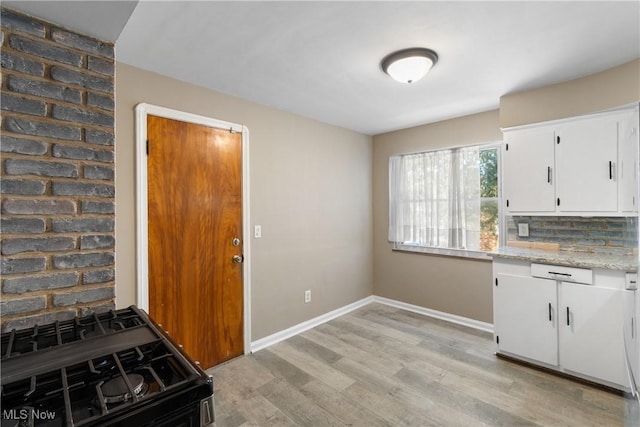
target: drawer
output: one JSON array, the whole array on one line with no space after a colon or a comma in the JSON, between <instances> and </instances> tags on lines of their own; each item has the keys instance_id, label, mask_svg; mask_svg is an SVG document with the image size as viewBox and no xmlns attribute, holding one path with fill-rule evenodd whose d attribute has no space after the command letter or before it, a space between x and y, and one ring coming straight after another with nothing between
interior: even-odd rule
<instances>
[{"instance_id":1,"label":"drawer","mask_svg":"<svg viewBox=\"0 0 640 427\"><path fill-rule=\"evenodd\" d=\"M638 288L638 274L636 273L626 273L625 278L625 289L630 290L637 290Z\"/></svg>"},{"instance_id":2,"label":"drawer","mask_svg":"<svg viewBox=\"0 0 640 427\"><path fill-rule=\"evenodd\" d=\"M593 271L590 269L542 264L532 263L531 266L531 275L535 277L551 279L561 281L588 284L593 284Z\"/></svg>"}]
</instances>

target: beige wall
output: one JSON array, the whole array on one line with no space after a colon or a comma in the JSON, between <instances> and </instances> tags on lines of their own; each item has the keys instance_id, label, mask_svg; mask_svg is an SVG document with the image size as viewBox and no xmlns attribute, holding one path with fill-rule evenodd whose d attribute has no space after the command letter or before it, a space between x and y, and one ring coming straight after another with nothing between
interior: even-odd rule
<instances>
[{"instance_id":1,"label":"beige wall","mask_svg":"<svg viewBox=\"0 0 640 427\"><path fill-rule=\"evenodd\" d=\"M485 261L392 251L392 245L387 241L388 219L388 158L396 154L491 142L503 140L499 127L499 112L495 110L487 112L374 136L373 140L374 266L374 294L380 296L485 322L492 323L491 262Z\"/></svg>"},{"instance_id":2,"label":"beige wall","mask_svg":"<svg viewBox=\"0 0 640 427\"><path fill-rule=\"evenodd\" d=\"M500 127L505 128L514 126L582 115L618 107L640 101L640 58L633 61L596 74L570 81L522 92L504 95L500 100Z\"/></svg>"},{"instance_id":3,"label":"beige wall","mask_svg":"<svg viewBox=\"0 0 640 427\"><path fill-rule=\"evenodd\" d=\"M373 294L372 245L372 200L371 137L242 100L126 65L117 63L116 75L116 305L121 307L136 303L134 106L143 102L246 125L250 132L250 205L251 225L261 224L263 235L262 239L251 239L252 251L247 259L252 269L252 341L276 332ZM305 289L312 289L312 302L304 305L303 296Z\"/></svg>"}]
</instances>

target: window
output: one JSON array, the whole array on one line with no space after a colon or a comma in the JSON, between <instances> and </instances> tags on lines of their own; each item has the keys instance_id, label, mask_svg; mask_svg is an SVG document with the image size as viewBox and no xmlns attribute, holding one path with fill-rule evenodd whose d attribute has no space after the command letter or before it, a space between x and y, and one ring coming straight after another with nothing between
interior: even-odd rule
<instances>
[{"instance_id":1,"label":"window","mask_svg":"<svg viewBox=\"0 0 640 427\"><path fill-rule=\"evenodd\" d=\"M389 240L399 249L420 250L424 248L478 252L492 251L498 247L499 202L498 181L499 148L497 144L418 153L391 157L389 162L390 182Z\"/></svg>"}]
</instances>

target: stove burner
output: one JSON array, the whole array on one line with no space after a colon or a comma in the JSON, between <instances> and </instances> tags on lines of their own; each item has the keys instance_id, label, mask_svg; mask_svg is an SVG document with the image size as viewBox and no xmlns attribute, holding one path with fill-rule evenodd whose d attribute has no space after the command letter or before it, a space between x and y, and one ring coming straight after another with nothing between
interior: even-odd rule
<instances>
[{"instance_id":1,"label":"stove burner","mask_svg":"<svg viewBox=\"0 0 640 427\"><path fill-rule=\"evenodd\" d=\"M106 404L119 403L127 401L132 397L122 376L118 376L110 380L102 385L101 388ZM149 385L144 382L144 377L139 374L127 374L127 378L132 386L134 392L137 397L141 397L149 390Z\"/></svg>"}]
</instances>

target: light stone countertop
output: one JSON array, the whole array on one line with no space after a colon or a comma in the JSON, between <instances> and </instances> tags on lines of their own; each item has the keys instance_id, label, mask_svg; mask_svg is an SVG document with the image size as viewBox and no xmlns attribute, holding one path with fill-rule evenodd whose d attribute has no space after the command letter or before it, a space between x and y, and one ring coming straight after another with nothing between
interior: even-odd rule
<instances>
[{"instance_id":1,"label":"light stone countertop","mask_svg":"<svg viewBox=\"0 0 640 427\"><path fill-rule=\"evenodd\" d=\"M498 249L488 254L490 257L497 258L523 260L539 263L561 265L566 266L588 268L598 268L614 270L623 270L627 272L636 272L638 269L638 256L626 255L613 252L587 252L564 250L549 250L533 248L515 247L506 246Z\"/></svg>"}]
</instances>

